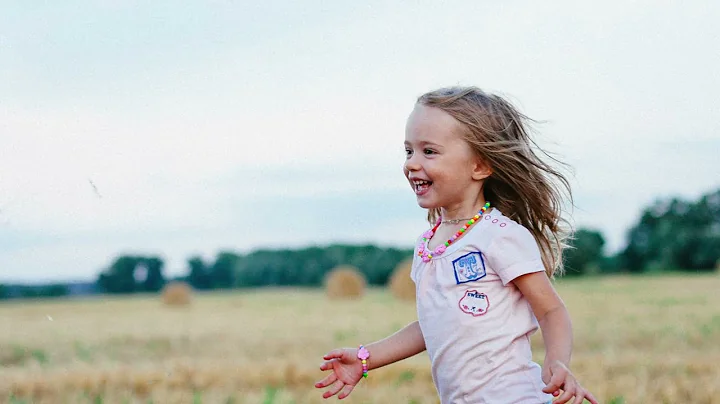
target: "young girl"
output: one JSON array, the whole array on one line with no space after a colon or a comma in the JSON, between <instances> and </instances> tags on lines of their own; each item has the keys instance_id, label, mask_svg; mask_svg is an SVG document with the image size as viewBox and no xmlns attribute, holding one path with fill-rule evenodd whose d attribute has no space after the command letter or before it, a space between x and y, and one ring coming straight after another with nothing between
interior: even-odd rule
<instances>
[{"instance_id":1,"label":"young girl","mask_svg":"<svg viewBox=\"0 0 720 404\"><path fill-rule=\"evenodd\" d=\"M406 159L403 170L420 206L427 209L431 228L418 238L410 277L415 282L418 320L387 338L356 348L335 349L326 355L320 369L332 371L316 387L329 388L322 397L345 398L368 372L427 350L431 361L432 376L442 403L541 404L551 402L580 404L586 399L594 404L598 402L576 379L569 369L572 344L571 322L567 310L550 282L554 274L562 271L561 195L558 184L569 190L567 179L536 155L524 122L527 118L502 98L472 87L440 89L420 96L407 122L405 140ZM529 338L540 326L547 351L542 367L532 361Z\"/></svg>"}]
</instances>

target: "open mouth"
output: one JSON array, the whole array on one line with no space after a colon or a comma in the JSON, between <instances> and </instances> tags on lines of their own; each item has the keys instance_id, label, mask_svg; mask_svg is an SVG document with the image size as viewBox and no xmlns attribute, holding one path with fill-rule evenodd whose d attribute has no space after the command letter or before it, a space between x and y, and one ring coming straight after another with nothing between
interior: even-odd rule
<instances>
[{"instance_id":1,"label":"open mouth","mask_svg":"<svg viewBox=\"0 0 720 404\"><path fill-rule=\"evenodd\" d=\"M414 189L417 196L422 195L428 192L429 189L432 184L432 181L420 180L415 180L413 181Z\"/></svg>"}]
</instances>

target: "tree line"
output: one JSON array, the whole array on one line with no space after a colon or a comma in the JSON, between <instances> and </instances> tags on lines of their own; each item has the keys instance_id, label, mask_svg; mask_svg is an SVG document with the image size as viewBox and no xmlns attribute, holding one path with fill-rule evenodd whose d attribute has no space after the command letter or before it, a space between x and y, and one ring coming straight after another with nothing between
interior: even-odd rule
<instances>
[{"instance_id":1,"label":"tree line","mask_svg":"<svg viewBox=\"0 0 720 404\"><path fill-rule=\"evenodd\" d=\"M0 285L0 299L16 297L56 297L71 294L105 293L122 294L160 291L170 279L186 281L197 290L205 290L284 286L319 287L328 272L339 265L352 265L362 272L370 285L384 285L396 267L403 261L412 257L412 249L390 248L373 245L342 245L338 244L297 249L261 249L245 254L222 250L211 262L193 255L187 260L186 273L179 277L168 279L165 274L164 260L156 256L119 256L106 268L100 271L93 287L78 288L60 284L36 286ZM643 273L663 271L713 271L720 263L720 189L692 201L677 198L658 200L643 210L638 221L628 231L626 248L613 255L604 254L605 240L601 232L595 229L581 228L576 231L564 258L567 276L624 272L631 273Z\"/></svg>"}]
</instances>

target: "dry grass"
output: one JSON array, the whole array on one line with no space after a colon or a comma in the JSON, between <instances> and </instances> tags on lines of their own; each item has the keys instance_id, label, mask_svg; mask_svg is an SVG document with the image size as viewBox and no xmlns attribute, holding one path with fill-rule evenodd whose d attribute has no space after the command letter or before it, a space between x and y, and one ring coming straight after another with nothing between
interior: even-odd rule
<instances>
[{"instance_id":1,"label":"dry grass","mask_svg":"<svg viewBox=\"0 0 720 404\"><path fill-rule=\"evenodd\" d=\"M327 274L325 281L326 293L328 298L334 300L358 299L362 297L365 292L367 282L363 274L356 268L352 266L344 265L335 268Z\"/></svg>"},{"instance_id":2,"label":"dry grass","mask_svg":"<svg viewBox=\"0 0 720 404\"><path fill-rule=\"evenodd\" d=\"M317 368L325 351L338 346L351 346L381 338L416 318L413 304L395 299L387 290L370 290L358 301L329 301L322 291L275 289L228 294L199 294L185 310L173 310L157 303L157 296L62 302L8 303L0 304L0 403L319 403L323 401L313 383L323 375ZM703 276L587 279L559 282L558 287L573 317L576 340L573 368L582 382L605 403L720 403L720 276ZM347 403L437 403L425 353L414 358L373 372L352 394ZM533 338L537 360L542 358L542 341L539 333Z\"/></svg>"}]
</instances>

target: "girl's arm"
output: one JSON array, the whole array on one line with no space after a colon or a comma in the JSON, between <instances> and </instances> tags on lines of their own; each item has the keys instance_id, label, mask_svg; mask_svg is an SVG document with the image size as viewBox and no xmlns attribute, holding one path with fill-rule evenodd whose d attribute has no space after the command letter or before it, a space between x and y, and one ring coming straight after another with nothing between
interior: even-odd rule
<instances>
[{"instance_id":1,"label":"girl's arm","mask_svg":"<svg viewBox=\"0 0 720 404\"><path fill-rule=\"evenodd\" d=\"M410 357L423 352L426 348L424 339L418 321L414 321L402 329L391 335L381 340L365 346L371 354L368 360L368 365L369 369L376 369L384 366Z\"/></svg>"},{"instance_id":2,"label":"girl's arm","mask_svg":"<svg viewBox=\"0 0 720 404\"><path fill-rule=\"evenodd\" d=\"M569 314L564 304L543 271L520 276L513 281L529 303L539 323L546 349L545 363L557 361L569 367L572 352L573 338L573 332Z\"/></svg>"},{"instance_id":3,"label":"girl's arm","mask_svg":"<svg viewBox=\"0 0 720 404\"><path fill-rule=\"evenodd\" d=\"M325 399L339 393L338 398L342 399L348 396L363 376L361 361L357 357L358 348L345 348L332 350L322 358L326 360L321 365L319 369L332 372L314 386L318 388L330 387L323 395ZM420 353L426 349L419 323L415 321L392 335L367 345L366 347L370 354L367 363L369 370L376 369Z\"/></svg>"},{"instance_id":4,"label":"girl's arm","mask_svg":"<svg viewBox=\"0 0 720 404\"><path fill-rule=\"evenodd\" d=\"M513 282L523 294L528 301L540 325L546 349L546 354L543 366L543 382L547 384L543 391L557 396L562 389L563 393L554 403L565 403L574 398L584 397L594 404L598 403L594 397L578 383L574 376L569 370L573 343L573 333L569 313L544 272L536 272L517 277Z\"/></svg>"}]
</instances>

